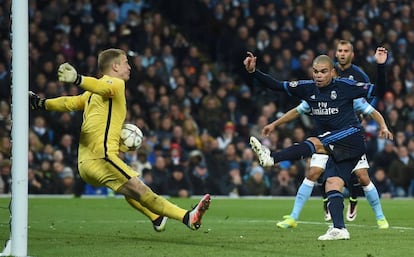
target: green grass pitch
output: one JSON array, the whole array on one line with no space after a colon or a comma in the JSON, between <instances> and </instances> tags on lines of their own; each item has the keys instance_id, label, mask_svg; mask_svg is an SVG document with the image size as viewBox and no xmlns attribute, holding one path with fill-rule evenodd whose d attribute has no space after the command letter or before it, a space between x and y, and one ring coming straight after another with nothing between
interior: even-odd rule
<instances>
[{"instance_id":1,"label":"green grass pitch","mask_svg":"<svg viewBox=\"0 0 414 257\"><path fill-rule=\"evenodd\" d=\"M343 241L318 241L316 237L325 233L329 224L323 221L322 202L319 198L312 199L306 204L298 227L294 229L277 229L275 223L290 212L293 202L293 198L282 198L229 199L217 198L213 196L210 209L204 217L202 227L197 231L191 231L180 222L173 220L168 220L166 232L156 234L151 224L144 216L136 212L121 198L29 198L28 256L37 257L68 257L78 256L82 257L155 256L159 257L214 256L232 257L255 256L305 256L309 257L316 256L388 257L393 256L405 257L414 255L414 202L413 198L382 200L383 208L391 227L386 230L377 229L373 213L365 199L360 198L358 216L354 222L346 224L351 236L351 240ZM0 240L5 241L9 236L9 213L7 209L10 200L3 197L0 201ZM170 200L181 207L189 208L197 203L198 199L181 199L171 198Z\"/></svg>"}]
</instances>

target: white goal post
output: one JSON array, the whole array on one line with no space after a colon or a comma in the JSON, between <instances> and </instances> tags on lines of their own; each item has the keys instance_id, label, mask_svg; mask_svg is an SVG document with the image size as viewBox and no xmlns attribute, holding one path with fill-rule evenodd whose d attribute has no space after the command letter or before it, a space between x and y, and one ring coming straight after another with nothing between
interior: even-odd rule
<instances>
[{"instance_id":1,"label":"white goal post","mask_svg":"<svg viewBox=\"0 0 414 257\"><path fill-rule=\"evenodd\" d=\"M11 70L12 74L12 165L11 208L11 229L10 238L0 256L10 256L23 257L27 256L28 234L28 123L28 114L29 110L28 97L29 72L28 25L28 0L12 0L11 17L12 65Z\"/></svg>"}]
</instances>

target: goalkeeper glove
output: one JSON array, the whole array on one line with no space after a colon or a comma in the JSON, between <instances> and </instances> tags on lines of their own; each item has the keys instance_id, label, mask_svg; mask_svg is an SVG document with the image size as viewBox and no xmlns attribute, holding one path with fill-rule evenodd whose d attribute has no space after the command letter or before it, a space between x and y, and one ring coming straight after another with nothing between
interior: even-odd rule
<instances>
[{"instance_id":1,"label":"goalkeeper glove","mask_svg":"<svg viewBox=\"0 0 414 257\"><path fill-rule=\"evenodd\" d=\"M36 110L46 110L45 105L46 98L42 98L38 95L31 91L29 91L29 100L31 109Z\"/></svg>"},{"instance_id":2,"label":"goalkeeper glove","mask_svg":"<svg viewBox=\"0 0 414 257\"><path fill-rule=\"evenodd\" d=\"M78 74L76 70L73 66L68 63L64 63L60 65L58 69L58 80L62 82L73 83L76 85L80 85L82 81L82 76Z\"/></svg>"}]
</instances>

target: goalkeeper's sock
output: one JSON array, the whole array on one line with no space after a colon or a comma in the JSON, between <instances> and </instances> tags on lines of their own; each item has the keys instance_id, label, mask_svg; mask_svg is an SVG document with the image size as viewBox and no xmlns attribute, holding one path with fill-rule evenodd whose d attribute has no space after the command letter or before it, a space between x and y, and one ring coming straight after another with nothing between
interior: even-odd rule
<instances>
[{"instance_id":1,"label":"goalkeeper's sock","mask_svg":"<svg viewBox=\"0 0 414 257\"><path fill-rule=\"evenodd\" d=\"M332 191L327 192L329 202L328 207L329 210L331 215L334 227L337 228L342 229L340 228L345 228L344 218L343 214L344 206L343 200L344 202L344 197L342 193L336 190L332 190Z\"/></svg>"},{"instance_id":2,"label":"goalkeeper's sock","mask_svg":"<svg viewBox=\"0 0 414 257\"><path fill-rule=\"evenodd\" d=\"M305 178L299 188L295 198L294 206L290 215L293 219L298 220L299 218L300 213L303 208L304 205L309 198L312 192L315 182L312 181L306 178Z\"/></svg>"},{"instance_id":3,"label":"goalkeeper's sock","mask_svg":"<svg viewBox=\"0 0 414 257\"><path fill-rule=\"evenodd\" d=\"M142 213L146 216L152 221L154 221L161 216L150 211L150 210L143 206L137 201L131 198L127 197L125 197L125 200L135 209Z\"/></svg>"},{"instance_id":4,"label":"goalkeeper's sock","mask_svg":"<svg viewBox=\"0 0 414 257\"><path fill-rule=\"evenodd\" d=\"M385 217L383 213L380 201L378 192L375 186L371 181L367 186L363 186L363 189L366 197L369 203L375 214L377 220L384 219L385 219Z\"/></svg>"},{"instance_id":5,"label":"goalkeeper's sock","mask_svg":"<svg viewBox=\"0 0 414 257\"><path fill-rule=\"evenodd\" d=\"M293 145L281 151L271 153L271 157L273 157L275 163L286 160L298 160L303 158L310 157L314 152L315 154L315 147L311 141L305 140L305 141Z\"/></svg>"},{"instance_id":6,"label":"goalkeeper's sock","mask_svg":"<svg viewBox=\"0 0 414 257\"><path fill-rule=\"evenodd\" d=\"M149 188L148 191L142 195L141 195L140 199L140 203L145 207L149 209L152 212L156 214L164 216L177 220L182 221L184 216L188 211L177 206L173 204L164 198L156 194L152 191Z\"/></svg>"}]
</instances>

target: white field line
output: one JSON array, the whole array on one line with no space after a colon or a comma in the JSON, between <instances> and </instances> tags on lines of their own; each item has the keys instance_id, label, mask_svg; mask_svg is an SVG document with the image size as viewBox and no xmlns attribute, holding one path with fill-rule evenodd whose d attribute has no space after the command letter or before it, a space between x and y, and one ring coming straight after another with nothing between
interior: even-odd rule
<instances>
[{"instance_id":1,"label":"white field line","mask_svg":"<svg viewBox=\"0 0 414 257\"><path fill-rule=\"evenodd\" d=\"M151 224L148 220L93 220L82 220L78 221L74 220L56 220L52 221L56 224L64 223L79 224L91 223L100 224L112 224L116 223L118 224L133 223L144 224L146 223ZM248 219L250 220L231 220L232 223L239 223L241 224L246 223L272 223L276 224L280 220L254 220ZM297 223L305 225L312 225L319 226L323 225L328 226L332 224L327 222L307 221L298 221ZM347 228L348 227L371 228L377 228L377 225L365 225L352 223L346 223ZM414 231L414 227L390 226L389 229L402 230L410 230ZM220 224L229 223L229 221L219 220L213 220L209 219L208 222L210 224ZM29 223L36 224L41 223L37 221L33 220ZM277 229L275 225L275 230Z\"/></svg>"}]
</instances>

